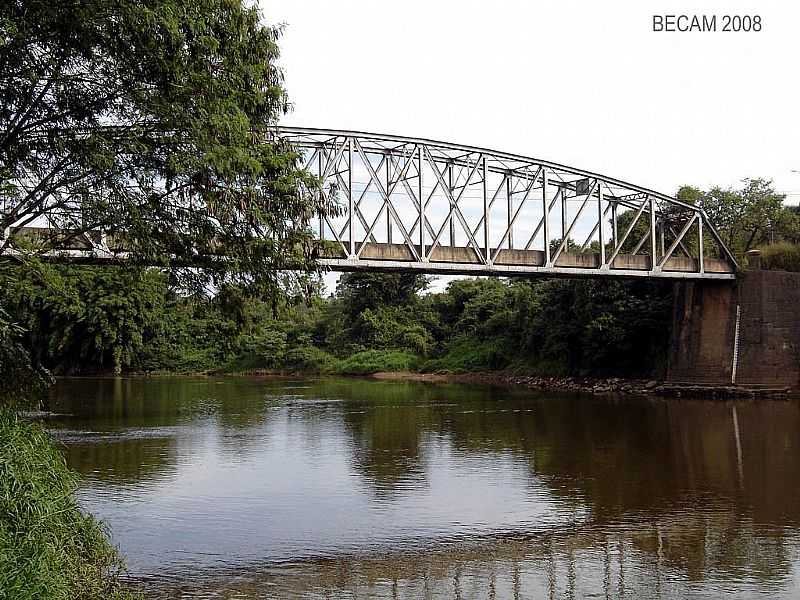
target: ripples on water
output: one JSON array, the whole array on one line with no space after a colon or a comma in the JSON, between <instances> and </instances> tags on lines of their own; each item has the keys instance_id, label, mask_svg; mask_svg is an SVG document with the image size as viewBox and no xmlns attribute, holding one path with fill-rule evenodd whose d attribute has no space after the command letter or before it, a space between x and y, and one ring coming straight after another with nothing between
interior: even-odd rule
<instances>
[{"instance_id":1,"label":"ripples on water","mask_svg":"<svg viewBox=\"0 0 800 600\"><path fill-rule=\"evenodd\" d=\"M51 408L60 414L49 422L70 463L85 478L78 497L85 507L105 521L127 557L131 579L156 598L618 598L753 598L794 598L800 596L798 523L800 519L800 408L796 402L669 401L544 395L493 388L353 380L287 381L228 379L67 379L57 382Z\"/></svg>"}]
</instances>

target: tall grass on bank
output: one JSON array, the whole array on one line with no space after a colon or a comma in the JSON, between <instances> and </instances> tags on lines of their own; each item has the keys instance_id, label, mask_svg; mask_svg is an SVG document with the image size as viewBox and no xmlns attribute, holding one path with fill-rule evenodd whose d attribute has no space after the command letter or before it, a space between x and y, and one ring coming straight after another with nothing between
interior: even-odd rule
<instances>
[{"instance_id":1,"label":"tall grass on bank","mask_svg":"<svg viewBox=\"0 0 800 600\"><path fill-rule=\"evenodd\" d=\"M794 244L787 242L778 242L760 248L761 252L761 268L767 270L779 270L796 272L800 271L800 245Z\"/></svg>"},{"instance_id":2,"label":"tall grass on bank","mask_svg":"<svg viewBox=\"0 0 800 600\"><path fill-rule=\"evenodd\" d=\"M353 355L339 362L336 368L336 373L351 375L365 375L380 372L414 371L418 370L420 359L415 355L408 352L397 350L367 350Z\"/></svg>"},{"instance_id":3,"label":"tall grass on bank","mask_svg":"<svg viewBox=\"0 0 800 600\"><path fill-rule=\"evenodd\" d=\"M93 518L81 512L74 498L77 477L67 466L63 457L47 435L39 426L25 421L10 410L0 408L0 598L20 600L125 600L137 597L123 588L119 578L123 565L116 550L109 542L101 525Z\"/></svg>"}]
</instances>

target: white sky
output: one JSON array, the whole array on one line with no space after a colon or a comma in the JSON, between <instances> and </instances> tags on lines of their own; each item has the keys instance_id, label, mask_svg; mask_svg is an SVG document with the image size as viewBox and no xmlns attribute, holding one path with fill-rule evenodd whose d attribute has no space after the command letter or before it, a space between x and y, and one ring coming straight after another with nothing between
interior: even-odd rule
<instances>
[{"instance_id":1,"label":"white sky","mask_svg":"<svg viewBox=\"0 0 800 600\"><path fill-rule=\"evenodd\" d=\"M794 205L800 200L800 161L800 81L797 64L800 53L800 3L784 0L657 2L643 0L585 1L345 0L259 0L267 22L287 24L280 44L287 88L295 108L282 124L388 133L435 139L523 154L597 172L671 194L683 183L701 186L736 185L744 177L769 177ZM760 14L763 26L760 33L653 33L652 14L716 14L721 29L721 14Z\"/></svg>"}]
</instances>

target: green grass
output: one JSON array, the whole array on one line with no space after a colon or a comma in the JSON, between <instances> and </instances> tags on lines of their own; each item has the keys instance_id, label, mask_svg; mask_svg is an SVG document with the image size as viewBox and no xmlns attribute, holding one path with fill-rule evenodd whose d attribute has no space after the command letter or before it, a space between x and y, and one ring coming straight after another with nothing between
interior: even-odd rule
<instances>
[{"instance_id":1,"label":"green grass","mask_svg":"<svg viewBox=\"0 0 800 600\"><path fill-rule=\"evenodd\" d=\"M102 526L93 518L81 512L74 498L78 478L66 465L63 457L44 431L37 425L26 422L7 409L0 409L0 598L23 600L45 599L52 600L120 600L138 597L126 590L119 580L123 567L120 556L108 540Z\"/></svg>"},{"instance_id":2,"label":"green grass","mask_svg":"<svg viewBox=\"0 0 800 600\"><path fill-rule=\"evenodd\" d=\"M769 270L800 271L800 245L783 242L779 242L761 248L761 263L762 269Z\"/></svg>"},{"instance_id":3,"label":"green grass","mask_svg":"<svg viewBox=\"0 0 800 600\"><path fill-rule=\"evenodd\" d=\"M396 350L367 350L353 355L339 362L336 367L336 372L341 374L356 375L362 375L380 372L415 371L419 368L420 358L414 354Z\"/></svg>"}]
</instances>

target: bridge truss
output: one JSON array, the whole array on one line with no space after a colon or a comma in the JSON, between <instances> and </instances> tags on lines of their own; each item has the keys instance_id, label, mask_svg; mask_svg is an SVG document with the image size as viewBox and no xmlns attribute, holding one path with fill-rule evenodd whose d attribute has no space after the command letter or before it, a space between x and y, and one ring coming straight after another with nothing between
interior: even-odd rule
<instances>
[{"instance_id":1,"label":"bridge truss","mask_svg":"<svg viewBox=\"0 0 800 600\"><path fill-rule=\"evenodd\" d=\"M316 193L337 201L341 209L337 215L320 215L315 230L323 245L322 264L335 271L374 270L399 270L470 275L608 276L707 279L735 279L736 263L701 207L610 177L546 161L486 149L415 138L345 131L277 126L268 135L291 143L301 153L306 169L319 177ZM53 249L49 255L58 260L113 260L125 252L111 249L103 231L90 231L66 247ZM12 227L0 232L0 243L12 234L44 238L60 230L48 227ZM73 237L68 229L63 237Z\"/></svg>"},{"instance_id":2,"label":"bridge truss","mask_svg":"<svg viewBox=\"0 0 800 600\"><path fill-rule=\"evenodd\" d=\"M321 194L337 199L342 208L340 217L321 216L317 228L319 239L327 241L323 263L334 270L413 270L430 273L571 276L595 276L733 279L738 265L701 208L657 192L602 175L546 161L478 148L414 138L347 131L281 127L271 134L291 143L303 154L306 168L319 177Z\"/></svg>"}]
</instances>

